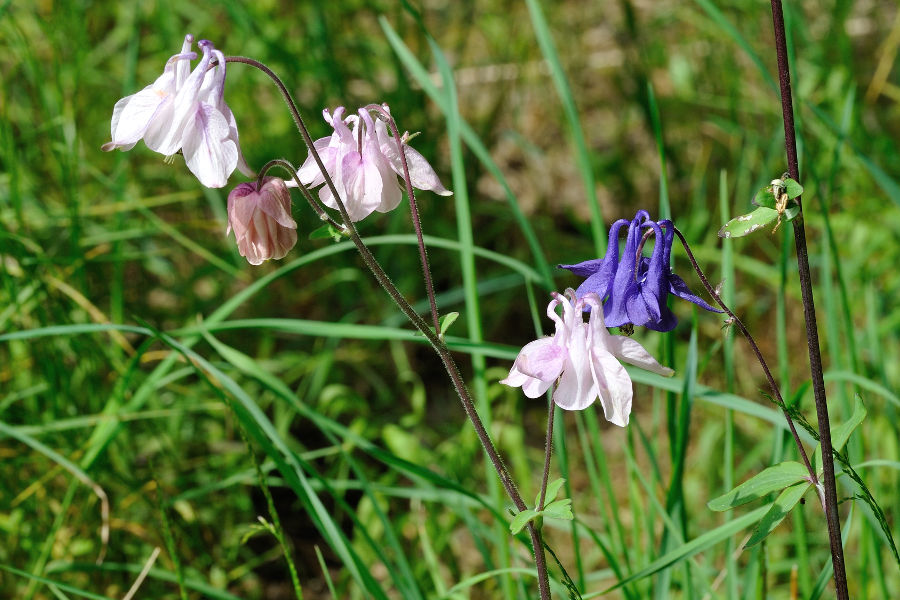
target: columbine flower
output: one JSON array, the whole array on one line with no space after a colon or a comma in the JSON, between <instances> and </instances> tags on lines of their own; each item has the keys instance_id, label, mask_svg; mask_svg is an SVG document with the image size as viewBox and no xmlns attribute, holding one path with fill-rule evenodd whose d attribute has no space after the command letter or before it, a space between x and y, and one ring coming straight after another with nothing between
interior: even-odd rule
<instances>
[{"instance_id":1,"label":"columbine flower","mask_svg":"<svg viewBox=\"0 0 900 600\"><path fill-rule=\"evenodd\" d=\"M170 156L182 151L188 167L204 186L215 188L223 187L236 167L249 176L255 176L242 157L234 116L224 101L225 56L205 39L198 43L203 55L197 67L190 73L190 61L198 57L192 50L193 36L187 35L180 53L173 56L167 61L163 74L153 83L137 93L119 100L115 105L111 125L111 141L101 146L104 151L116 149L129 150L142 138L151 150ZM210 71L209 66L214 57L218 64Z\"/></svg>"},{"instance_id":2,"label":"columbine flower","mask_svg":"<svg viewBox=\"0 0 900 600\"><path fill-rule=\"evenodd\" d=\"M573 265L559 265L578 275L587 277L575 293L579 298L589 293L595 293L605 300L606 325L616 327L632 324L663 332L672 330L677 325L677 318L667 306L668 293L689 301L707 310L719 312L691 291L680 277L672 272L670 264L671 250L675 235L673 223L668 220L653 222L646 211L640 210L630 223L624 220L616 221L610 229L608 250L605 257ZM648 228L653 230L655 237L654 248L651 257L640 256L643 233ZM618 232L625 223L629 224L625 246L622 257L618 256Z\"/></svg>"},{"instance_id":3,"label":"columbine flower","mask_svg":"<svg viewBox=\"0 0 900 600\"><path fill-rule=\"evenodd\" d=\"M352 221L359 221L375 211L388 212L400 203L402 195L396 174L402 175L402 166L396 140L388 134L385 122L374 120L368 110L360 108L357 114L344 117L344 107L337 107L333 115L326 109L323 113L324 118L334 129L332 136L315 140L314 145L345 206ZM434 170L422 155L407 145L405 135L402 142L410 173L410 178L414 187L444 195L451 194L440 182ZM298 171L298 177L305 186L314 187L324 184L325 179L311 153ZM327 206L338 209L329 186L323 186L319 192L320 200Z\"/></svg>"},{"instance_id":4,"label":"columbine flower","mask_svg":"<svg viewBox=\"0 0 900 600\"><path fill-rule=\"evenodd\" d=\"M229 222L226 235L233 229L240 253L253 265L258 265L266 260L283 258L297 242L296 223L291 216L290 194L283 180L278 178L266 177L258 193L255 182L241 183L229 193L227 209Z\"/></svg>"},{"instance_id":5,"label":"columbine flower","mask_svg":"<svg viewBox=\"0 0 900 600\"><path fill-rule=\"evenodd\" d=\"M557 379L559 381L552 398L556 404L567 410L583 410L599 397L606 420L623 427L628 424L633 395L631 379L619 360L665 376L674 375L673 370L660 364L636 341L628 337L611 335L606 329L602 304L596 293L588 293L582 298L576 299L574 290L567 289L564 295L554 293L546 314L554 321L556 328L555 334L529 343L519 353L509 374L501 383L514 387L521 387L526 396L534 398L544 394ZM583 322L584 305L591 306L588 324ZM564 307L562 316L558 315L555 309L560 303Z\"/></svg>"}]
</instances>

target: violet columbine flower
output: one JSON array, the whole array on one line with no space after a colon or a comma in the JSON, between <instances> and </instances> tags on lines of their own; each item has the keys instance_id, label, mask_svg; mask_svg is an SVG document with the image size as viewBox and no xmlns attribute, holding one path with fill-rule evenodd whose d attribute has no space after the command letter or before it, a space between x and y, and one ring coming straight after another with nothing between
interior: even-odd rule
<instances>
[{"instance_id":1,"label":"violet columbine flower","mask_svg":"<svg viewBox=\"0 0 900 600\"><path fill-rule=\"evenodd\" d=\"M352 221L359 221L375 211L388 212L399 205L403 194L397 178L403 172L396 140L389 135L384 121L374 119L368 110L360 108L357 114L344 116L344 107L337 107L332 115L327 109L323 111L324 118L334 129L332 136L315 140L314 145L345 206ZM402 142L410 173L410 178L414 187L444 195L451 194L441 183L433 169L422 155L407 145L405 136ZM298 178L304 185L315 187L323 184L326 180L310 154L298 171ZM320 200L327 206L338 209L329 186L323 186L319 192Z\"/></svg>"},{"instance_id":2,"label":"violet columbine flower","mask_svg":"<svg viewBox=\"0 0 900 600\"><path fill-rule=\"evenodd\" d=\"M283 179L267 176L258 192L255 182L241 183L229 193L227 208L229 222L226 235L233 229L240 253L253 265L258 265L266 260L283 258L297 242L297 226L290 212L291 207L290 194Z\"/></svg>"},{"instance_id":3,"label":"violet columbine flower","mask_svg":"<svg viewBox=\"0 0 900 600\"><path fill-rule=\"evenodd\" d=\"M554 321L556 328L555 334L529 343L519 353L508 376L501 383L514 387L521 387L526 396L535 398L543 394L558 380L553 399L556 404L566 410L581 410L587 408L599 397L606 420L623 427L628 424L632 404L633 392L631 379L619 360L665 376L674 375L673 370L660 364L637 342L629 337L611 335L606 329L602 304L597 294L591 293L577 299L573 290L567 289L564 295L554 293L546 314ZM583 322L584 305L591 305L588 324ZM560 303L564 307L562 316L558 315L555 309Z\"/></svg>"},{"instance_id":4,"label":"violet columbine flower","mask_svg":"<svg viewBox=\"0 0 900 600\"><path fill-rule=\"evenodd\" d=\"M670 264L672 246L675 234L672 222L668 220L653 222L646 211L640 210L631 222L624 220L616 221L610 229L608 250L606 256L574 265L559 265L578 275L588 277L575 292L577 298L593 292L605 300L606 324L611 327L619 327L632 324L663 332L672 330L677 325L677 318L667 305L668 294L672 294L713 312L721 312L691 292L682 278L672 272ZM651 229L655 237L652 255L647 257L641 255L645 229ZM619 231L625 223L629 225L624 249L620 258L618 253Z\"/></svg>"},{"instance_id":5,"label":"violet columbine flower","mask_svg":"<svg viewBox=\"0 0 900 600\"><path fill-rule=\"evenodd\" d=\"M249 177L255 174L246 164L240 150L236 123L233 115L224 100L225 56L207 40L201 40L198 44L203 54L196 68L190 73L190 61L198 57L192 50L193 36L186 35L181 53L172 56L166 63L163 74L141 91L121 99L115 105L111 123L111 141L101 146L105 152L115 149L130 150L142 138L151 150L169 156L182 152L188 167L204 186L215 188L223 187L236 167ZM213 69L208 69L213 59L218 62Z\"/></svg>"}]
</instances>

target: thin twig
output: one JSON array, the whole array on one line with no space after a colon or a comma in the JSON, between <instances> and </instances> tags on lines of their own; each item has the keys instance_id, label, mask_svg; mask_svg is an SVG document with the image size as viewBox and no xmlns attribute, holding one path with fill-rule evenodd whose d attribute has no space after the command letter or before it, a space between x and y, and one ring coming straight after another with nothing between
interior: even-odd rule
<instances>
[{"instance_id":1,"label":"thin twig","mask_svg":"<svg viewBox=\"0 0 900 600\"><path fill-rule=\"evenodd\" d=\"M818 484L818 480L792 419L789 414L779 388L757 344L743 323L724 302L709 281L697 262L685 238L680 230L673 225L674 232L680 240L685 250L687 257L708 293L729 316L747 340L763 370L773 395L782 410L799 452L813 484Z\"/></svg>"},{"instance_id":2,"label":"thin twig","mask_svg":"<svg viewBox=\"0 0 900 600\"><path fill-rule=\"evenodd\" d=\"M548 419L545 444L545 454L543 472L539 498L536 508L537 512L543 510L544 506L546 490L548 483L552 449L552 440L554 420L555 404L551 397L549 401L548 414Z\"/></svg>"},{"instance_id":3,"label":"thin twig","mask_svg":"<svg viewBox=\"0 0 900 600\"><path fill-rule=\"evenodd\" d=\"M440 331L439 319L433 283L424 240L422 227L408 165L404 144L395 121L389 112L382 105L372 104L365 107L365 110L377 111L381 117L385 120L390 128L397 146L400 160L403 171L403 176L410 205L411 218L415 229L426 290L428 297L434 325L436 331Z\"/></svg>"},{"instance_id":4,"label":"thin twig","mask_svg":"<svg viewBox=\"0 0 900 600\"><path fill-rule=\"evenodd\" d=\"M799 210L798 216L792 221L806 328L812 385L814 394L823 464L823 481L825 496L825 510L833 564L836 593L839 600L849 599L841 536L834 466L832 455L833 451L819 340L805 232L801 198L797 196L796 200ZM789 67L782 4L781 0L771 0L775 43L779 75L785 138L785 144L789 173L795 181L800 181L798 164Z\"/></svg>"}]
</instances>

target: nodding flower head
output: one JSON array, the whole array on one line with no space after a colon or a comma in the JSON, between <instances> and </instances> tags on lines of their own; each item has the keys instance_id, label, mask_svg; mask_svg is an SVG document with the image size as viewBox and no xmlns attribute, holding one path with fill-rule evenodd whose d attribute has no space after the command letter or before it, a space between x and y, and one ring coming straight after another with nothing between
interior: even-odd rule
<instances>
[{"instance_id":1,"label":"nodding flower head","mask_svg":"<svg viewBox=\"0 0 900 600\"><path fill-rule=\"evenodd\" d=\"M603 258L572 265L559 266L587 278L575 292L578 298L594 292L605 301L606 324L611 327L620 327L632 324L663 332L673 330L678 320L667 305L668 293L689 301L707 310L721 313L689 290L683 279L673 272L670 265L672 245L675 237L674 226L670 220L652 221L646 211L640 210L632 221L618 220L610 227L608 252ZM619 230L628 223L627 235L623 252L619 258ZM642 249L650 234L654 237L653 251L650 257L643 256Z\"/></svg>"},{"instance_id":2,"label":"nodding flower head","mask_svg":"<svg viewBox=\"0 0 900 600\"><path fill-rule=\"evenodd\" d=\"M227 234L234 230L239 252L253 265L258 265L267 260L283 258L297 242L297 225L291 215L290 194L283 180L275 177L266 177L258 192L254 181L237 185L229 194L227 207L228 219Z\"/></svg>"},{"instance_id":3,"label":"nodding flower head","mask_svg":"<svg viewBox=\"0 0 900 600\"><path fill-rule=\"evenodd\" d=\"M433 169L423 156L408 145L406 135L398 140L389 135L385 122L379 118L374 118L368 109L362 108L355 114L344 116L345 108L339 107L331 113L326 109L323 113L324 119L334 130L331 136L315 140L314 146L352 221L359 221L374 212L387 212L397 207L403 195L396 175L404 176L398 144L403 148L413 187L445 195L451 194L441 183ZM325 177L311 153L298 171L298 178L304 185L315 187L325 183ZM330 187L326 185L319 190L320 201L334 210L338 208ZM388 108L384 106L385 113L389 115Z\"/></svg>"},{"instance_id":4,"label":"nodding flower head","mask_svg":"<svg viewBox=\"0 0 900 600\"><path fill-rule=\"evenodd\" d=\"M255 176L246 164L240 150L236 123L232 113L224 100L224 88L226 67L224 55L208 40L198 42L202 55L196 67L191 72L189 63L198 57L192 49L194 36L186 35L181 52L172 56L166 63L163 74L141 91L121 99L115 104L111 124L111 141L101 146L105 152L115 149L130 150L141 138L151 150L171 157L181 151L188 167L203 185L213 188L223 187L236 167L249 176ZM210 69L213 59L217 64Z\"/></svg>"},{"instance_id":5,"label":"nodding flower head","mask_svg":"<svg viewBox=\"0 0 900 600\"><path fill-rule=\"evenodd\" d=\"M508 375L501 383L514 387L521 387L528 397L535 398L545 393L556 382L553 401L566 410L583 410L599 399L606 419L619 426L627 425L632 406L633 392L631 378L619 360L665 376L670 376L675 372L657 362L638 342L628 337L612 335L606 330L603 307L597 294L591 293L577 299L573 290L567 289L564 295L555 293L547 308L547 316L556 323L554 336L541 338L524 346L518 355ZM588 323L584 323L583 313L586 306L591 307ZM561 304L563 308L562 315L557 314L556 309Z\"/></svg>"}]
</instances>

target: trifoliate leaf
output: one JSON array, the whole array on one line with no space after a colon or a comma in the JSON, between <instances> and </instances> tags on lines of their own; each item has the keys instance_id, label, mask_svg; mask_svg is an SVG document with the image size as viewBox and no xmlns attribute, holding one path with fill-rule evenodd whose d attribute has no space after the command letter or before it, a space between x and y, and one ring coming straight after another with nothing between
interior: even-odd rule
<instances>
[{"instance_id":1,"label":"trifoliate leaf","mask_svg":"<svg viewBox=\"0 0 900 600\"><path fill-rule=\"evenodd\" d=\"M574 516L571 507L572 502L571 499L561 499L547 504L542 512L545 517L566 520L573 520Z\"/></svg>"},{"instance_id":2,"label":"trifoliate leaf","mask_svg":"<svg viewBox=\"0 0 900 600\"><path fill-rule=\"evenodd\" d=\"M510 530L513 535L517 534L531 521L539 517L540 513L532 509L525 509L514 516L510 524Z\"/></svg>"},{"instance_id":3,"label":"trifoliate leaf","mask_svg":"<svg viewBox=\"0 0 900 600\"><path fill-rule=\"evenodd\" d=\"M548 483L545 494L544 501L545 506L554 501L559 491L565 482L565 478L560 478L549 483ZM539 505L540 497L540 492L539 492L535 499L535 506Z\"/></svg>"},{"instance_id":4,"label":"trifoliate leaf","mask_svg":"<svg viewBox=\"0 0 900 600\"><path fill-rule=\"evenodd\" d=\"M326 224L312 231L309 235L310 240L331 238L336 242L342 241L347 235L330 224Z\"/></svg>"},{"instance_id":5,"label":"trifoliate leaf","mask_svg":"<svg viewBox=\"0 0 900 600\"><path fill-rule=\"evenodd\" d=\"M739 216L726 223L718 232L718 236L723 238L742 237L754 232L764 227L778 218L778 211L774 209L765 207L760 207L751 213Z\"/></svg>"}]
</instances>

